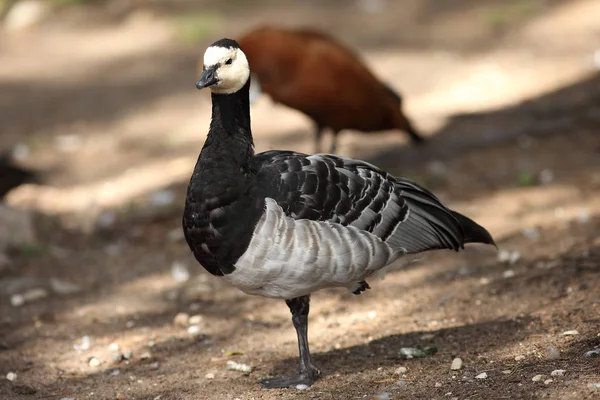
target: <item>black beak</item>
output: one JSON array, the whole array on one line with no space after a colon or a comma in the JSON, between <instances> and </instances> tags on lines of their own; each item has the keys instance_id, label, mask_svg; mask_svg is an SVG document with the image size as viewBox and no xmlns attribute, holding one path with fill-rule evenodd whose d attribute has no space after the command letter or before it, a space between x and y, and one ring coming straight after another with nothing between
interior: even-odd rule
<instances>
[{"instance_id":1,"label":"black beak","mask_svg":"<svg viewBox=\"0 0 600 400\"><path fill-rule=\"evenodd\" d=\"M218 81L216 76L216 72L217 66L207 68L203 69L202 75L195 85L196 85L197 89L201 89L215 85Z\"/></svg>"}]
</instances>

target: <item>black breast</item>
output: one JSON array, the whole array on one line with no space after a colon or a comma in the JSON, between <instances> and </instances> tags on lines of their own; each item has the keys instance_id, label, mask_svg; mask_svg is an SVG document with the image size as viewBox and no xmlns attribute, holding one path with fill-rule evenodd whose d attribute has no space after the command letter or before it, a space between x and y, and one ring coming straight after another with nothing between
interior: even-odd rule
<instances>
[{"instance_id":1,"label":"black breast","mask_svg":"<svg viewBox=\"0 0 600 400\"><path fill-rule=\"evenodd\" d=\"M235 271L235 263L247 249L255 227L264 209L264 198L256 195L253 174L224 170L223 165L208 165L204 163L201 168L195 170L188 188L183 218L183 229L186 240L196 259L211 274L221 276Z\"/></svg>"}]
</instances>

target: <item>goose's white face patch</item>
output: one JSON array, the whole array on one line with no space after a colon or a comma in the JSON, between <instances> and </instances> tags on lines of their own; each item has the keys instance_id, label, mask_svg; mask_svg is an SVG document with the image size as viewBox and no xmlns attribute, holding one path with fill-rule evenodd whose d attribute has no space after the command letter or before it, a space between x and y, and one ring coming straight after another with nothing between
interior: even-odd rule
<instances>
[{"instance_id":1,"label":"goose's white face patch","mask_svg":"<svg viewBox=\"0 0 600 400\"><path fill-rule=\"evenodd\" d=\"M249 78L250 74L249 64L245 55L240 49L214 46L208 47L204 55L204 68L216 67L216 76L219 82L209 88L212 92L220 94L229 94L237 92L245 85Z\"/></svg>"}]
</instances>

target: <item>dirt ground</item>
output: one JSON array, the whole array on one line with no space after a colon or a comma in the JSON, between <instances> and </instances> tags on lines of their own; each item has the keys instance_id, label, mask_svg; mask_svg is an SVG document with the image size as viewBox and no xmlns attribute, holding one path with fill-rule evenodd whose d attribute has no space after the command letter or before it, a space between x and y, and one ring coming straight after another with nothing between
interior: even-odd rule
<instances>
[{"instance_id":1,"label":"dirt ground","mask_svg":"<svg viewBox=\"0 0 600 400\"><path fill-rule=\"evenodd\" d=\"M383 12L362 12L355 2L252 2L180 1L169 4L139 0L121 8L102 4L64 9L42 25L23 32L0 34L0 117L2 146L27 145L28 155L21 162L44 171L45 185L19 187L6 199L11 205L33 210L40 246L11 253L11 264L0 272L0 289L19 279L48 283L53 277L78 285L81 290L71 295L53 295L15 308L7 291L0 296L0 399L585 399L600 398L600 359L583 355L600 345L600 22L598 1L451 1L401 0L384 2ZM356 297L343 290L324 290L313 295L308 339L322 378L308 390L265 390L256 385L259 378L296 372L297 342L285 302L247 296L210 275L195 263L181 235L180 223L185 187L209 126L209 96L194 89L195 60L208 43L266 21L313 25L331 32L361 51L370 65L405 96L406 111L430 139L428 147L415 149L398 133L363 134L351 132L342 134L339 153L370 161L430 188L453 208L474 218L492 232L501 250L475 245L460 253L434 252L370 284L372 289ZM262 98L252 108L256 149L287 148L308 152L312 150L311 124L299 114ZM194 44L183 44L174 32L173 11L212 15L209 32ZM437 354L406 360L400 348L435 346ZM251 373L227 370L227 360L251 365ZM186 282L175 279L174 264L192 273ZM175 198L158 207L153 199L170 192ZM461 370L449 369L456 356L464 362ZM179 312L194 316L192 330L182 318ZM17 374L13 381L4 378L10 371Z\"/></svg>"}]
</instances>

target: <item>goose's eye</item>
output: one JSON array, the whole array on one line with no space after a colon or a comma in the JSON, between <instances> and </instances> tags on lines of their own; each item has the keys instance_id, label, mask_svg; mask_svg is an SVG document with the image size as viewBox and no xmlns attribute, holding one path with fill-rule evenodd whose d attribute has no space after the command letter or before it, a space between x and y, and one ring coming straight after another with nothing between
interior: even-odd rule
<instances>
[{"instance_id":1,"label":"goose's eye","mask_svg":"<svg viewBox=\"0 0 600 400\"><path fill-rule=\"evenodd\" d=\"M232 59L230 58L224 63L227 65L231 65L232 63Z\"/></svg>"}]
</instances>

